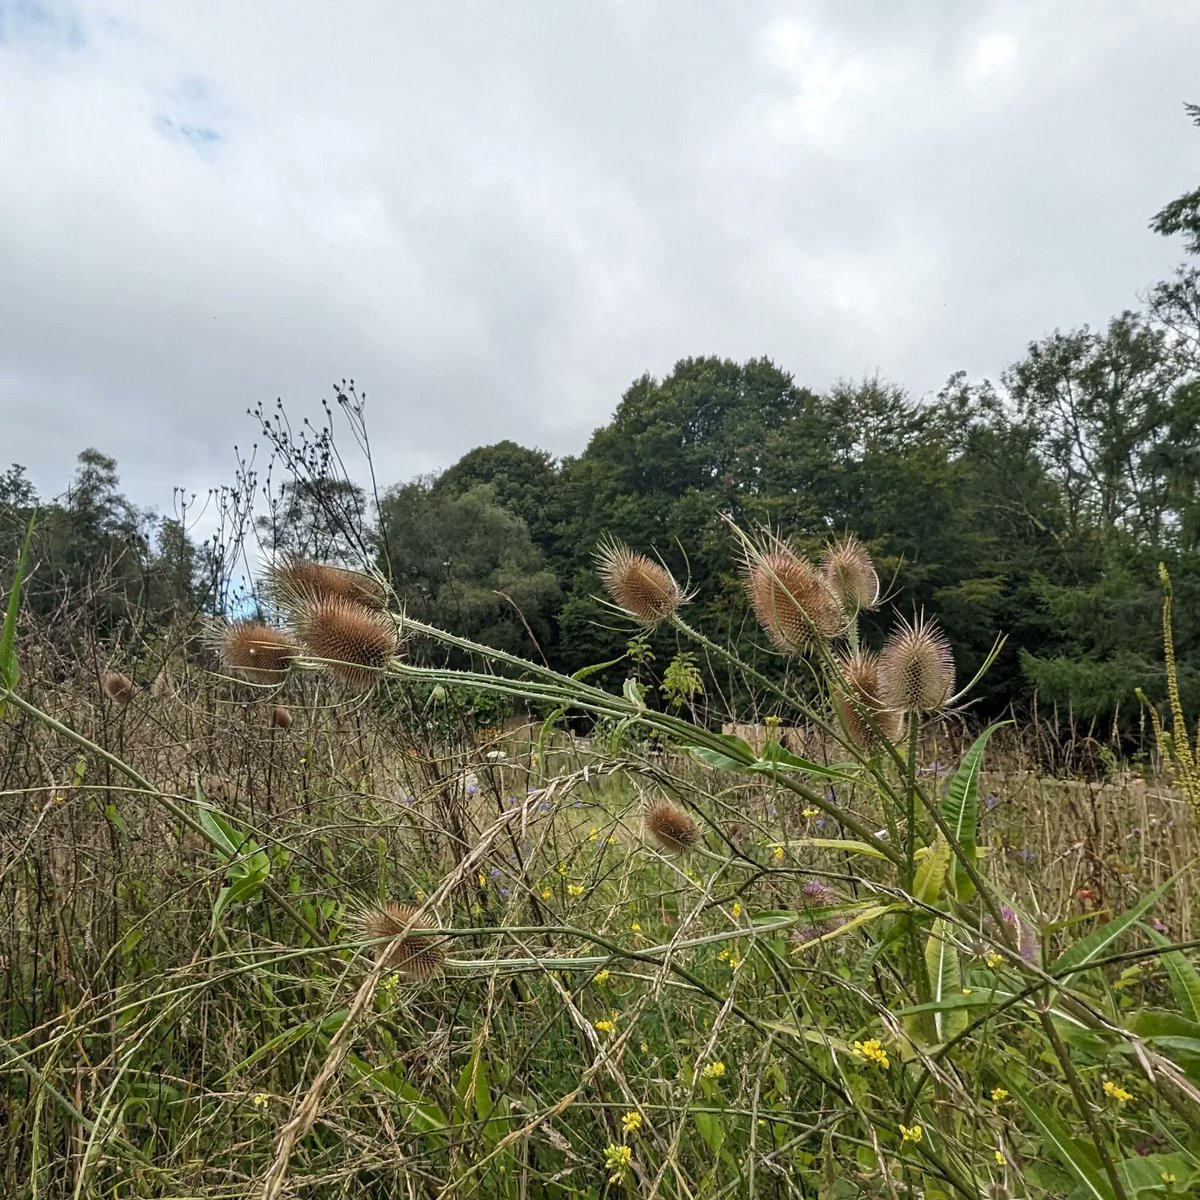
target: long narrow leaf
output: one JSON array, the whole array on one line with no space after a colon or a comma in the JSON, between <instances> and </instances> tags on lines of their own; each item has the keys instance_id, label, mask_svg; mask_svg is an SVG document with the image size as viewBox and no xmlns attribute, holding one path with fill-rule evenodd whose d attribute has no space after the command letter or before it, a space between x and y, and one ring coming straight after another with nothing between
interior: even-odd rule
<instances>
[{"instance_id":1,"label":"long narrow leaf","mask_svg":"<svg viewBox=\"0 0 1200 1200\"><path fill-rule=\"evenodd\" d=\"M949 828L956 858L953 880L957 896L964 900L969 899L972 888L964 863L974 866L976 859L976 833L978 821L978 804L979 782L985 749L992 734L1005 723L996 723L984 730L968 751L951 781L941 805L941 815Z\"/></svg>"},{"instance_id":2,"label":"long narrow leaf","mask_svg":"<svg viewBox=\"0 0 1200 1200\"><path fill-rule=\"evenodd\" d=\"M925 950L925 961L931 987L932 1003L942 1005L949 996L962 996L962 976L958 951L950 939L950 924L941 917L934 922ZM948 1041L966 1028L968 1018L966 1010L937 1008L933 1010L935 1036L939 1042Z\"/></svg>"},{"instance_id":3,"label":"long narrow leaf","mask_svg":"<svg viewBox=\"0 0 1200 1200\"><path fill-rule=\"evenodd\" d=\"M1094 1151L1082 1143L1071 1137L1065 1125L1057 1115L1034 1105L1019 1088L1010 1083L1009 1088L1041 1136L1046 1147L1072 1175L1081 1186L1083 1194L1093 1200L1115 1200L1114 1190L1098 1163Z\"/></svg>"},{"instance_id":4,"label":"long narrow leaf","mask_svg":"<svg viewBox=\"0 0 1200 1200\"><path fill-rule=\"evenodd\" d=\"M1166 950L1159 957L1168 973L1172 990L1181 1014L1191 1021L1200 1022L1200 974L1183 953L1177 950ZM1154 945L1168 948L1171 944L1169 939L1151 927L1143 925L1142 929Z\"/></svg>"}]
</instances>

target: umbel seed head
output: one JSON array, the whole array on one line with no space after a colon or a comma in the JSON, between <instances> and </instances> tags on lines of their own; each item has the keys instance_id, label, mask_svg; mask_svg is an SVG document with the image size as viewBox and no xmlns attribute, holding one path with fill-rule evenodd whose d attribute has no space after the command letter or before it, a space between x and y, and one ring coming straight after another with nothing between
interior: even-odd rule
<instances>
[{"instance_id":1,"label":"umbel seed head","mask_svg":"<svg viewBox=\"0 0 1200 1200\"><path fill-rule=\"evenodd\" d=\"M293 557L276 564L270 572L269 583L274 596L285 607L291 608L301 598L338 598L356 603L366 608L379 609L386 607L386 591L381 581L370 575L330 564L311 562Z\"/></svg>"},{"instance_id":2,"label":"umbel seed head","mask_svg":"<svg viewBox=\"0 0 1200 1200\"><path fill-rule=\"evenodd\" d=\"M283 632L260 621L244 620L234 622L218 630L215 640L224 665L254 683L276 685L282 682L297 652L297 648Z\"/></svg>"},{"instance_id":3,"label":"umbel seed head","mask_svg":"<svg viewBox=\"0 0 1200 1200\"><path fill-rule=\"evenodd\" d=\"M664 566L645 555L632 550L621 542L611 540L601 544L596 553L596 567L606 591L619 607L647 626L654 625L673 615L688 600L678 584Z\"/></svg>"},{"instance_id":4,"label":"umbel seed head","mask_svg":"<svg viewBox=\"0 0 1200 1200\"><path fill-rule=\"evenodd\" d=\"M912 623L902 621L889 637L880 655L878 670L880 697L888 708L905 712L935 711L944 705L952 693L955 676L953 656L949 642L933 623L920 614Z\"/></svg>"},{"instance_id":5,"label":"umbel seed head","mask_svg":"<svg viewBox=\"0 0 1200 1200\"><path fill-rule=\"evenodd\" d=\"M273 710L271 720L271 725L276 728L287 729L292 725L293 719L289 709L285 706L281 705L276 705Z\"/></svg>"},{"instance_id":6,"label":"umbel seed head","mask_svg":"<svg viewBox=\"0 0 1200 1200\"><path fill-rule=\"evenodd\" d=\"M387 900L369 908L361 914L358 923L364 941L390 937L395 940L381 944L377 949L377 956L384 960L386 966L406 978L421 981L428 980L440 970L444 961L444 951L436 939L426 936L405 935L405 929L422 921L415 907Z\"/></svg>"},{"instance_id":7,"label":"umbel seed head","mask_svg":"<svg viewBox=\"0 0 1200 1200\"><path fill-rule=\"evenodd\" d=\"M125 674L118 672L107 672L102 678L101 684L104 694L115 703L122 707L126 706L132 699L134 692L134 685L132 680Z\"/></svg>"},{"instance_id":8,"label":"umbel seed head","mask_svg":"<svg viewBox=\"0 0 1200 1200\"><path fill-rule=\"evenodd\" d=\"M690 814L664 800L658 800L652 804L645 814L645 824L647 831L660 848L668 853L676 854L685 852L698 844L702 835L698 824Z\"/></svg>"},{"instance_id":9,"label":"umbel seed head","mask_svg":"<svg viewBox=\"0 0 1200 1200\"><path fill-rule=\"evenodd\" d=\"M824 579L809 561L784 542L776 540L769 550L750 550L744 564L744 584L755 615L775 647L785 653L800 653L816 642L833 637L843 630L846 620L840 603Z\"/></svg>"},{"instance_id":10,"label":"umbel seed head","mask_svg":"<svg viewBox=\"0 0 1200 1200\"><path fill-rule=\"evenodd\" d=\"M829 587L839 599L846 614L851 616L874 607L878 600L880 587L878 575L866 549L855 535L833 540L825 549L820 564L821 573Z\"/></svg>"},{"instance_id":11,"label":"umbel seed head","mask_svg":"<svg viewBox=\"0 0 1200 1200\"><path fill-rule=\"evenodd\" d=\"M867 749L879 743L879 734L895 743L902 735L903 724L901 714L885 708L880 697L879 660L877 655L867 650L859 650L852 655L837 660L842 679L833 689L833 701L849 738L857 745ZM872 721L879 732L872 728Z\"/></svg>"},{"instance_id":12,"label":"umbel seed head","mask_svg":"<svg viewBox=\"0 0 1200 1200\"><path fill-rule=\"evenodd\" d=\"M395 621L386 612L365 608L356 602L340 597L306 597L298 599L294 614L296 636L313 657L324 660L326 668L338 679L351 687L362 690L369 688L398 649L398 633Z\"/></svg>"}]
</instances>

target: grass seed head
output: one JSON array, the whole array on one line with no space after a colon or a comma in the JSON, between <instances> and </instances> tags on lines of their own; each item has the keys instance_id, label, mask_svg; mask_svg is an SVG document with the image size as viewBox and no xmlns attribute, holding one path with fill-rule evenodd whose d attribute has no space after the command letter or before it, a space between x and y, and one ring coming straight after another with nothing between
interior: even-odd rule
<instances>
[{"instance_id":1,"label":"grass seed head","mask_svg":"<svg viewBox=\"0 0 1200 1200\"><path fill-rule=\"evenodd\" d=\"M425 918L418 918L418 908L391 901L385 901L367 908L359 917L358 923L363 939L393 938L391 942L380 944L376 949L377 956L385 959L385 965L406 978L421 981L429 980L440 970L444 961L444 952L438 940L427 936L412 936L404 933L406 928L414 924L428 923Z\"/></svg>"},{"instance_id":2,"label":"grass seed head","mask_svg":"<svg viewBox=\"0 0 1200 1200\"><path fill-rule=\"evenodd\" d=\"M695 819L688 813L663 800L658 800L648 809L645 816L645 825L648 832L659 847L666 852L675 854L682 853L692 848L700 841L701 831Z\"/></svg>"},{"instance_id":3,"label":"grass seed head","mask_svg":"<svg viewBox=\"0 0 1200 1200\"><path fill-rule=\"evenodd\" d=\"M271 726L286 730L292 725L293 719L290 711L286 706L280 705L276 705L273 710L271 718Z\"/></svg>"},{"instance_id":4,"label":"grass seed head","mask_svg":"<svg viewBox=\"0 0 1200 1200\"><path fill-rule=\"evenodd\" d=\"M131 701L134 693L134 685L132 680L126 675L120 672L111 671L104 674L101 682L102 690L107 697L119 706L124 707Z\"/></svg>"},{"instance_id":5,"label":"grass seed head","mask_svg":"<svg viewBox=\"0 0 1200 1200\"><path fill-rule=\"evenodd\" d=\"M337 679L355 689L366 690L376 682L379 672L397 652L399 642L396 622L385 612L366 608L354 601L335 596L320 597L310 596L298 600L294 614L295 633L311 656L325 661L326 667Z\"/></svg>"},{"instance_id":6,"label":"grass seed head","mask_svg":"<svg viewBox=\"0 0 1200 1200\"><path fill-rule=\"evenodd\" d=\"M912 622L902 621L889 637L881 653L878 666L880 698L888 708L905 712L925 712L937 710L945 704L953 690L955 675L953 656L949 642L936 626L921 615Z\"/></svg>"},{"instance_id":7,"label":"grass seed head","mask_svg":"<svg viewBox=\"0 0 1200 1200\"><path fill-rule=\"evenodd\" d=\"M283 681L291 664L297 653L297 648L285 633L260 621L242 620L217 628L213 640L225 666L251 682L268 685L277 685Z\"/></svg>"},{"instance_id":8,"label":"grass seed head","mask_svg":"<svg viewBox=\"0 0 1200 1200\"><path fill-rule=\"evenodd\" d=\"M895 743L902 735L903 725L901 714L886 708L881 701L878 656L871 651L860 650L852 655L838 659L844 686L836 685L833 690L833 702L851 740L860 747L869 748L879 743L879 736L871 726L872 721L884 737Z\"/></svg>"},{"instance_id":9,"label":"grass seed head","mask_svg":"<svg viewBox=\"0 0 1200 1200\"><path fill-rule=\"evenodd\" d=\"M769 548L752 550L747 553L743 570L744 584L755 615L775 647L785 653L802 652L817 641L834 637L844 629L846 621L841 604L823 577L812 564L785 542L774 538Z\"/></svg>"},{"instance_id":10,"label":"grass seed head","mask_svg":"<svg viewBox=\"0 0 1200 1200\"><path fill-rule=\"evenodd\" d=\"M829 587L839 599L846 614L852 617L861 611L873 608L878 600L880 587L879 578L867 550L855 535L833 540L825 549L820 564L821 573Z\"/></svg>"},{"instance_id":11,"label":"grass seed head","mask_svg":"<svg viewBox=\"0 0 1200 1200\"><path fill-rule=\"evenodd\" d=\"M604 587L617 605L645 625L652 626L673 615L688 599L670 573L659 563L617 541L606 541L596 551L596 566Z\"/></svg>"},{"instance_id":12,"label":"grass seed head","mask_svg":"<svg viewBox=\"0 0 1200 1200\"><path fill-rule=\"evenodd\" d=\"M386 607L386 589L380 580L369 574L324 563L310 562L297 557L289 557L275 565L271 570L269 578L270 589L278 602L288 609L307 598L336 598L356 603L369 609L382 609Z\"/></svg>"}]
</instances>

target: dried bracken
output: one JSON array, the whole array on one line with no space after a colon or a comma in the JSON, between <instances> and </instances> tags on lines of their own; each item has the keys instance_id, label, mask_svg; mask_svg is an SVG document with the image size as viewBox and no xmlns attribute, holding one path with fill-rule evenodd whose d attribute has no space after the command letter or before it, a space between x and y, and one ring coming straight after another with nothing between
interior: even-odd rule
<instances>
[{"instance_id":1,"label":"dried bracken","mask_svg":"<svg viewBox=\"0 0 1200 1200\"><path fill-rule=\"evenodd\" d=\"M871 748L880 744L880 735L893 742L899 740L903 730L902 714L885 708L881 699L878 669L880 660L872 651L860 650L852 655L838 660L841 677L832 687L832 699L843 726L852 741L862 748Z\"/></svg>"},{"instance_id":2,"label":"dried bracken","mask_svg":"<svg viewBox=\"0 0 1200 1200\"><path fill-rule=\"evenodd\" d=\"M852 534L842 538L836 539L827 546L822 556L820 567L822 575L830 588L839 599L847 615L852 617L859 612L873 608L878 601L880 587L878 575L869 554L859 539Z\"/></svg>"},{"instance_id":3,"label":"dried bracken","mask_svg":"<svg viewBox=\"0 0 1200 1200\"><path fill-rule=\"evenodd\" d=\"M106 672L101 681L102 690L107 697L119 706L124 707L132 700L134 693L134 683L126 674L115 672Z\"/></svg>"},{"instance_id":4,"label":"dried bracken","mask_svg":"<svg viewBox=\"0 0 1200 1200\"><path fill-rule=\"evenodd\" d=\"M691 815L664 800L657 800L649 807L645 815L645 828L658 846L667 853L677 854L685 852L698 844L701 838L701 832L697 823Z\"/></svg>"},{"instance_id":5,"label":"dried bracken","mask_svg":"<svg viewBox=\"0 0 1200 1200\"><path fill-rule=\"evenodd\" d=\"M270 589L277 602L289 610L303 600L336 598L355 603L370 609L386 608L386 589L382 581L371 575L330 564L307 561L299 558L287 558L273 567L269 576Z\"/></svg>"},{"instance_id":6,"label":"dried bracken","mask_svg":"<svg viewBox=\"0 0 1200 1200\"><path fill-rule=\"evenodd\" d=\"M810 562L782 540L773 539L768 549L756 548L748 551L744 563L744 584L755 615L777 649L785 653L800 653L818 641L834 637L845 628L846 618L840 603L822 576Z\"/></svg>"},{"instance_id":7,"label":"dried bracken","mask_svg":"<svg viewBox=\"0 0 1200 1200\"><path fill-rule=\"evenodd\" d=\"M244 620L217 627L212 631L212 640L225 666L251 682L267 685L277 685L282 682L298 652L297 648L284 632L260 621Z\"/></svg>"},{"instance_id":8,"label":"dried bracken","mask_svg":"<svg viewBox=\"0 0 1200 1200\"><path fill-rule=\"evenodd\" d=\"M652 626L673 615L688 599L670 573L659 563L617 541L606 541L596 551L596 567L605 588L614 602L623 610L645 625Z\"/></svg>"},{"instance_id":9,"label":"dried bracken","mask_svg":"<svg viewBox=\"0 0 1200 1200\"><path fill-rule=\"evenodd\" d=\"M314 657L324 661L327 668L337 679L355 689L365 690L376 682L378 674L398 650L398 631L395 621L387 613L366 608L356 602L339 597L307 597L297 603L293 616L296 635L307 651Z\"/></svg>"},{"instance_id":10,"label":"dried bracken","mask_svg":"<svg viewBox=\"0 0 1200 1200\"><path fill-rule=\"evenodd\" d=\"M429 924L428 919L418 916L419 910L411 906L386 900L367 909L359 915L358 924L364 940L394 939L377 947L377 957L383 959L386 967L409 979L426 981L438 973L444 961L444 950L437 939L422 935L414 936L406 934L405 930L412 925Z\"/></svg>"},{"instance_id":11,"label":"dried bracken","mask_svg":"<svg viewBox=\"0 0 1200 1200\"><path fill-rule=\"evenodd\" d=\"M888 708L905 712L933 712L945 705L953 689L955 676L953 657L949 642L939 630L922 616L917 616L912 623L903 620L891 634L880 655L878 673L880 698Z\"/></svg>"},{"instance_id":12,"label":"dried bracken","mask_svg":"<svg viewBox=\"0 0 1200 1200\"><path fill-rule=\"evenodd\" d=\"M271 726L286 730L293 724L293 718L291 712L286 706L280 705L276 705L273 710L271 718Z\"/></svg>"}]
</instances>

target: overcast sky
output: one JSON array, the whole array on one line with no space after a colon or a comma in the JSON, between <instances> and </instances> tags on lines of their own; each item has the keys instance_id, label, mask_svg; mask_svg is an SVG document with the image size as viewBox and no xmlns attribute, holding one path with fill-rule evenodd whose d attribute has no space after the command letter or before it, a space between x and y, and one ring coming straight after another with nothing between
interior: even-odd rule
<instances>
[{"instance_id":1,"label":"overcast sky","mask_svg":"<svg viewBox=\"0 0 1200 1200\"><path fill-rule=\"evenodd\" d=\"M0 1L0 464L22 461L44 493L62 490L79 449L92 445L118 458L126 492L139 504L168 508L174 483L198 491L232 479L232 446L254 440L246 407L281 396L294 415L316 414L333 381L351 375L368 394L371 436L384 483L447 465L471 447L508 437L558 453L579 452L633 378L693 355L769 356L809 387L877 371L921 396L957 369L992 377L1052 328L1106 321L1168 272L1182 250L1146 230L1157 208L1200 181L1200 140L1181 104L1200 100L1200 4L1195 0L863 0L798 3L599 0L105 2Z\"/></svg>"}]
</instances>

